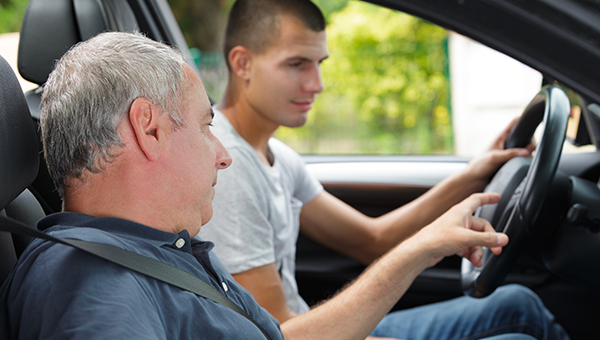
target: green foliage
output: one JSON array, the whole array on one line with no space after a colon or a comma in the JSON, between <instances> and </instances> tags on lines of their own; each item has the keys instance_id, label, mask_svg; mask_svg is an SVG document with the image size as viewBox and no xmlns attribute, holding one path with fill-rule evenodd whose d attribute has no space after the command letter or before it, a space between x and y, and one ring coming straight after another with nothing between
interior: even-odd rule
<instances>
[{"instance_id":1,"label":"green foliage","mask_svg":"<svg viewBox=\"0 0 600 340\"><path fill-rule=\"evenodd\" d=\"M234 0L167 0L187 42L188 46L197 48L204 52L220 51L222 37L225 29L226 19Z\"/></svg>"},{"instance_id":2,"label":"green foliage","mask_svg":"<svg viewBox=\"0 0 600 340\"><path fill-rule=\"evenodd\" d=\"M351 2L341 11L331 14L327 31L330 56L321 66L326 90L318 97L306 126L298 129L279 129L277 136L302 153L375 154L444 154L452 152L452 129L449 108L449 93L446 46L448 34L445 30L414 17L365 3Z\"/></svg>"},{"instance_id":3,"label":"green foliage","mask_svg":"<svg viewBox=\"0 0 600 340\"><path fill-rule=\"evenodd\" d=\"M0 33L18 32L20 28L24 14L28 4L29 0L2 0L0 3Z\"/></svg>"},{"instance_id":4,"label":"green foliage","mask_svg":"<svg viewBox=\"0 0 600 340\"><path fill-rule=\"evenodd\" d=\"M344 8L347 4L349 0L312 0L320 9L323 14L328 22L331 15L332 14Z\"/></svg>"}]
</instances>

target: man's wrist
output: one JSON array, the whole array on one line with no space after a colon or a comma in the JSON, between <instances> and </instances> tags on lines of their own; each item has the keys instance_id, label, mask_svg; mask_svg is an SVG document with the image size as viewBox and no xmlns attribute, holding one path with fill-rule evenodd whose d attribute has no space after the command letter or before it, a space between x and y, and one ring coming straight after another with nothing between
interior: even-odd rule
<instances>
[{"instance_id":1,"label":"man's wrist","mask_svg":"<svg viewBox=\"0 0 600 340\"><path fill-rule=\"evenodd\" d=\"M480 192L484 189L490 179L484 178L481 174L481 172L476 169L476 165L471 162L469 162L467 166L463 170L456 174L455 179L459 188L464 188L468 194L476 192Z\"/></svg>"},{"instance_id":2,"label":"man's wrist","mask_svg":"<svg viewBox=\"0 0 600 340\"><path fill-rule=\"evenodd\" d=\"M417 233L398 245L392 252L397 253L396 258L404 262L409 263L414 266L413 270L418 270L417 274L429 267L429 265L433 259L434 247L431 243L433 243L428 238L423 236L421 231L417 232Z\"/></svg>"}]
</instances>

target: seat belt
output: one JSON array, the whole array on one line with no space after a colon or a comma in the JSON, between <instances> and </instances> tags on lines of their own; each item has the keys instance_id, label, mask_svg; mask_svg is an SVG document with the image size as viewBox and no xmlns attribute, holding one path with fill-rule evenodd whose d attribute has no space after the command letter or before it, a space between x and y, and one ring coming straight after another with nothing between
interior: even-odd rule
<instances>
[{"instance_id":1,"label":"seat belt","mask_svg":"<svg viewBox=\"0 0 600 340\"><path fill-rule=\"evenodd\" d=\"M32 228L21 222L11 218L0 215L0 231L4 231L17 234L43 239L70 246L132 270L188 291L226 307L240 314L257 326L267 340L271 340L271 338L261 325L259 324L241 308L212 286L201 279L187 272L176 267L154 259L117 247L105 244L73 239L61 238L57 238Z\"/></svg>"}]
</instances>

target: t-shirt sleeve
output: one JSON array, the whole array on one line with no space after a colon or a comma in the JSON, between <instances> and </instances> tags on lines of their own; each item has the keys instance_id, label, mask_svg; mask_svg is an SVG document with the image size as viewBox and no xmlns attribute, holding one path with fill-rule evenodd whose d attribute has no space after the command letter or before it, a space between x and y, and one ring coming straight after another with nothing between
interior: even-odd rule
<instances>
[{"instance_id":1,"label":"t-shirt sleeve","mask_svg":"<svg viewBox=\"0 0 600 340\"><path fill-rule=\"evenodd\" d=\"M293 196L301 201L304 205L310 202L319 194L323 191L323 187L316 177L311 173L309 172L303 159L298 153L282 142L276 139L272 138L269 144L275 154L277 159L282 162L283 168L288 174L287 175L290 181L294 182Z\"/></svg>"},{"instance_id":2,"label":"t-shirt sleeve","mask_svg":"<svg viewBox=\"0 0 600 340\"><path fill-rule=\"evenodd\" d=\"M268 220L269 208L267 195L264 190L266 184L260 173L253 171L255 165L249 155L242 152L237 148L230 148L229 151L233 159L231 166L219 172L215 196L213 200L213 216L210 222L202 227L199 237L215 243L214 251L228 271L234 274L275 262L273 239L273 227Z\"/></svg>"}]
</instances>

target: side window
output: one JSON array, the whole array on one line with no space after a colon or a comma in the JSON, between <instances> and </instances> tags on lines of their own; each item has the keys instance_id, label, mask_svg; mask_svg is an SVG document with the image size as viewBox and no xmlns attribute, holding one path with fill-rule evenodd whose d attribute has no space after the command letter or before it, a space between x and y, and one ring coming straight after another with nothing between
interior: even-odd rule
<instances>
[{"instance_id":1,"label":"side window","mask_svg":"<svg viewBox=\"0 0 600 340\"><path fill-rule=\"evenodd\" d=\"M484 151L504 126L520 113L541 87L542 77L539 73L508 57L478 43L413 16L359 2L350 1L344 9L330 16L327 30L330 56L322 65L325 90L319 95L305 127L298 129L280 129L276 135L301 153L310 154L390 154L413 155L452 154L464 156L474 156Z\"/></svg>"},{"instance_id":2,"label":"side window","mask_svg":"<svg viewBox=\"0 0 600 340\"><path fill-rule=\"evenodd\" d=\"M445 155L476 156L486 150L495 138L513 118L518 116L540 89L543 82L542 75L535 70L507 56L470 39L410 15L359 1L337 0L313 0L327 16L327 33L329 57L321 66L324 91L318 95L306 125L300 128L279 128L275 136L302 154L331 155ZM220 101L227 79L227 71L221 52L201 52L194 48L192 52L198 64L209 95L215 101ZM589 151L593 146L576 147L566 144L565 152ZM576 94L572 93L572 103L577 103Z\"/></svg>"},{"instance_id":3,"label":"side window","mask_svg":"<svg viewBox=\"0 0 600 340\"><path fill-rule=\"evenodd\" d=\"M452 122L450 108L448 49L448 34L445 30L415 17L362 2L351 1L342 9L328 17L327 35L330 56L322 65L322 75L325 89L317 98L306 125L298 129L279 129L276 136L301 153L308 154L453 154Z\"/></svg>"}]
</instances>

